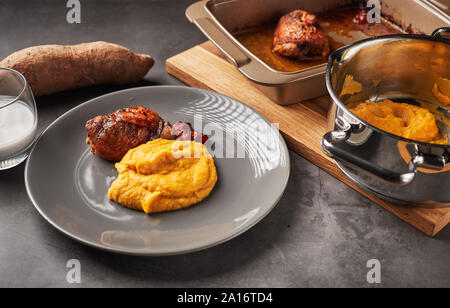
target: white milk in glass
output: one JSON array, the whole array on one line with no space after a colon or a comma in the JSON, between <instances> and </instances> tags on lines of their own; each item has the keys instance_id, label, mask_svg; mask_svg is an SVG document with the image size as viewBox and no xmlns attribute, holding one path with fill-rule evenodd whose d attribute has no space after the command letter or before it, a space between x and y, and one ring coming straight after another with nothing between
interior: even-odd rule
<instances>
[{"instance_id":1,"label":"white milk in glass","mask_svg":"<svg viewBox=\"0 0 450 308\"><path fill-rule=\"evenodd\" d=\"M0 108L0 160L4 160L19 153L30 145L30 144L34 139L36 131L36 123L34 114L28 105L20 101L18 101L10 105L2 108ZM4 106L11 101L11 97L0 96L0 107Z\"/></svg>"}]
</instances>

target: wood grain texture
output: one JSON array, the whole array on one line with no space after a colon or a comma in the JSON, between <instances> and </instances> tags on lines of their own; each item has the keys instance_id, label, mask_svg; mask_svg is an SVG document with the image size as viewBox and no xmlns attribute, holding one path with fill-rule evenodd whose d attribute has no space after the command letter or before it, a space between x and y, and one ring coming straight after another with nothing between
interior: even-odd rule
<instances>
[{"instance_id":1,"label":"wood grain texture","mask_svg":"<svg viewBox=\"0 0 450 308\"><path fill-rule=\"evenodd\" d=\"M401 219L430 236L434 236L450 222L450 208L439 208L433 209L396 205L380 199L360 189L343 174L330 158L323 154L320 148L320 142L323 136L327 131L326 124L327 112L330 101L328 96L315 99L305 103L286 106L277 105L259 91L242 75L235 68L212 43L207 42L201 45L192 48L167 60L166 65L167 72L193 87L211 90L234 98L250 106L263 114L273 123L278 123L281 132L290 148L327 172L373 201Z\"/></svg>"}]
</instances>

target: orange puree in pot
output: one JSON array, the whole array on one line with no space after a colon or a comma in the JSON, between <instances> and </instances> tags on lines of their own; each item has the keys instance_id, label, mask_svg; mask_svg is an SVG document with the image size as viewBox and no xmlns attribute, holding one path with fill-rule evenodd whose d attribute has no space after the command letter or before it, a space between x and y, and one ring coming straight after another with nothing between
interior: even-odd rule
<instances>
[{"instance_id":1,"label":"orange puree in pot","mask_svg":"<svg viewBox=\"0 0 450 308\"><path fill-rule=\"evenodd\" d=\"M354 103L347 105L350 111L363 120L376 127L390 133L409 139L423 142L444 143L437 126L435 117L431 112L424 108L404 103L396 103L389 100L385 100L377 103L371 102Z\"/></svg>"},{"instance_id":2,"label":"orange puree in pot","mask_svg":"<svg viewBox=\"0 0 450 308\"><path fill-rule=\"evenodd\" d=\"M438 78L432 90L432 92L439 101L444 105L450 105L450 80L443 78Z\"/></svg>"}]
</instances>

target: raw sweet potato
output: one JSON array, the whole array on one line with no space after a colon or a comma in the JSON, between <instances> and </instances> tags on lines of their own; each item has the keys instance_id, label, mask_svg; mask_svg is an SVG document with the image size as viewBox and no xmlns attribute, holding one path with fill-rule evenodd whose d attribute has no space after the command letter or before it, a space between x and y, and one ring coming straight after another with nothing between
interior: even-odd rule
<instances>
[{"instance_id":1,"label":"raw sweet potato","mask_svg":"<svg viewBox=\"0 0 450 308\"><path fill-rule=\"evenodd\" d=\"M70 46L50 45L36 46L17 51L0 62L0 66L14 69L22 73L27 80L35 96L50 94L74 88L100 84L120 84L137 82L145 76L154 63L153 59L150 55L137 54L121 46L105 42L93 42Z\"/></svg>"}]
</instances>

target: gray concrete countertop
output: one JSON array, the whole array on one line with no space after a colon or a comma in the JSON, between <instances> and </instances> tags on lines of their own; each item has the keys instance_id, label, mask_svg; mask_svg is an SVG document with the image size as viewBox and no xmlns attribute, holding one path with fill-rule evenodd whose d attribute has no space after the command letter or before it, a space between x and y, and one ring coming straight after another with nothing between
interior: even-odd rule
<instances>
[{"instance_id":1,"label":"gray concrete countertop","mask_svg":"<svg viewBox=\"0 0 450 308\"><path fill-rule=\"evenodd\" d=\"M181 256L145 258L114 255L83 246L65 237L42 219L29 200L24 187L24 165L0 173L0 287L28 286L39 287L115 287L119 286L176 287L398 287L417 286L450 287L450 228L444 229L435 239L431 239L382 209L293 152L291 152L292 172L286 193L272 213L252 229L232 241L204 251ZM130 0L82 1L82 24L74 25L66 23L66 1L2 0L0 7L0 59L23 47L50 43L67 44L98 40L104 40L121 44L137 52L149 53L155 57L157 63L141 85L182 84L165 72L165 59L205 40L204 36L185 19L184 10L192 1L162 0L158 1ZM39 114L39 127L41 131L61 114L88 99L119 89L119 87L104 86L70 91L37 99ZM81 285L71 285L66 280L68 259L79 259L82 267ZM378 259L381 263L381 285L372 285L366 281L369 259Z\"/></svg>"}]
</instances>

